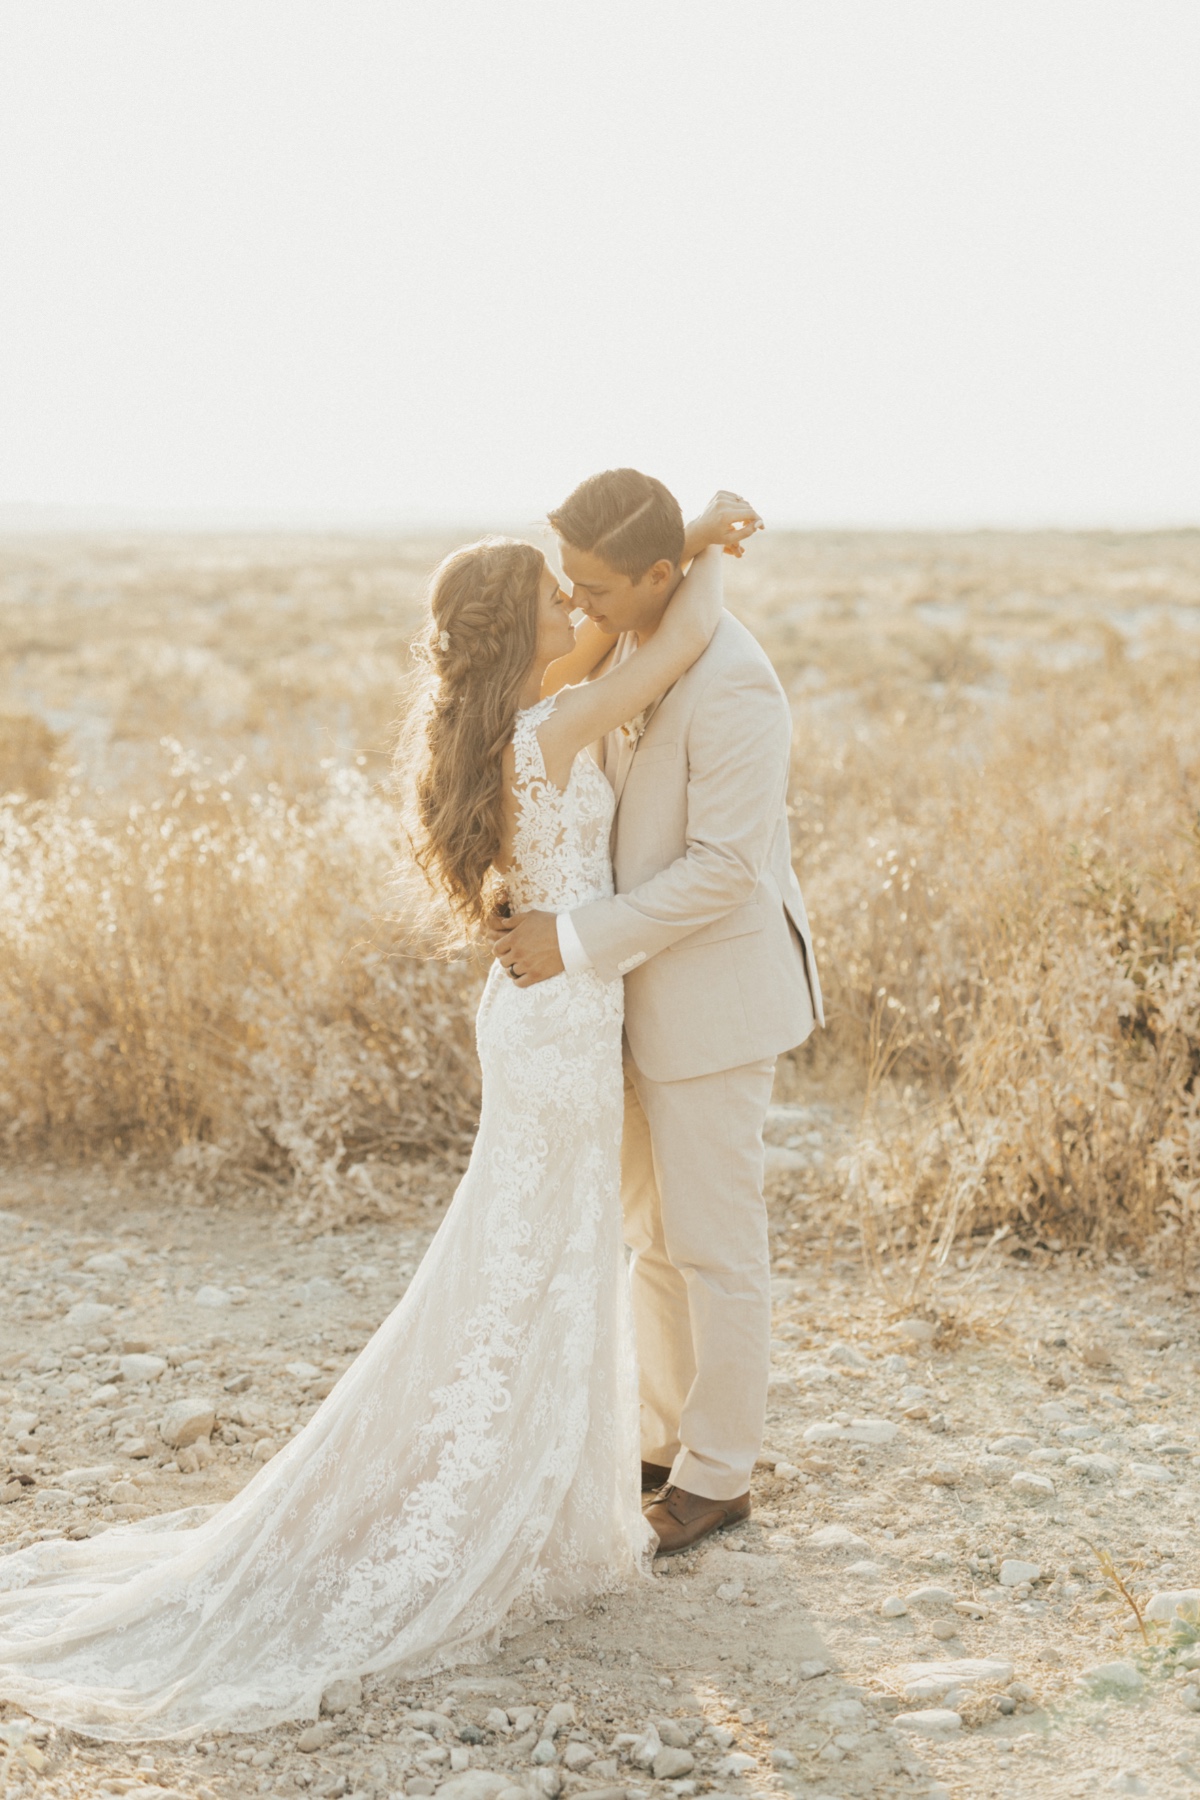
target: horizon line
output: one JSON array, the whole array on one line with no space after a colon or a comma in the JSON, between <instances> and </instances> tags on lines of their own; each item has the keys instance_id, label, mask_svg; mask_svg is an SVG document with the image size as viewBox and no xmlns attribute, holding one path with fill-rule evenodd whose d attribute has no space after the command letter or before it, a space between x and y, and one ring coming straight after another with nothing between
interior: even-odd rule
<instances>
[{"instance_id":1,"label":"horizon line","mask_svg":"<svg viewBox=\"0 0 1200 1800\"><path fill-rule=\"evenodd\" d=\"M71 535L122 531L148 534L245 535L255 534L388 536L392 535L550 531L544 516L519 519L511 512L388 512L328 509L188 508L0 502L0 535ZM791 518L768 524L768 531L796 533L885 533L920 535L1023 534L1179 534L1200 531L1200 520L1126 515L1102 518L1011 517L1007 519L880 520Z\"/></svg>"}]
</instances>

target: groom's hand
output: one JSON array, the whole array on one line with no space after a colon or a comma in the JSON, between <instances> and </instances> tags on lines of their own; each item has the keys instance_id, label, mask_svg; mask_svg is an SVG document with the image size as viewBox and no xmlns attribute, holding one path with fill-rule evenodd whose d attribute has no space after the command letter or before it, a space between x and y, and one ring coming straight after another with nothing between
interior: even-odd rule
<instances>
[{"instance_id":1,"label":"groom's hand","mask_svg":"<svg viewBox=\"0 0 1200 1800\"><path fill-rule=\"evenodd\" d=\"M508 928L495 939L494 954L518 987L527 988L565 972L558 940L556 914L531 910L506 923Z\"/></svg>"}]
</instances>

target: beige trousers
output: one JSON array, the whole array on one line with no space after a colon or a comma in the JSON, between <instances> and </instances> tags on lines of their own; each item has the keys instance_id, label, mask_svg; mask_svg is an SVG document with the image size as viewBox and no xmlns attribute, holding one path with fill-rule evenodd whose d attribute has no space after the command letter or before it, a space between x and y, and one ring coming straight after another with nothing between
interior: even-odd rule
<instances>
[{"instance_id":1,"label":"beige trousers","mask_svg":"<svg viewBox=\"0 0 1200 1800\"><path fill-rule=\"evenodd\" d=\"M770 1356L770 1274L767 1226L763 1193L763 1124L772 1089L775 1058L684 1081L653 1082L634 1065L627 1049L621 1191L627 1241L633 1253L631 1277L640 1371L642 1457L672 1469L672 1480L688 1492L715 1499L732 1499L748 1491L753 1463L761 1450Z\"/></svg>"}]
</instances>

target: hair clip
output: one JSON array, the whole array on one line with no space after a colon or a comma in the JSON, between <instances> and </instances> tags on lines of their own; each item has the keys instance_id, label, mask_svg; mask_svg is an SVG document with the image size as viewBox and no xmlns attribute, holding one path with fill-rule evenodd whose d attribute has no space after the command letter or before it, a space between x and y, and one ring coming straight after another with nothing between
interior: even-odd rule
<instances>
[{"instance_id":1,"label":"hair clip","mask_svg":"<svg viewBox=\"0 0 1200 1800\"><path fill-rule=\"evenodd\" d=\"M439 647L443 653L448 652L450 648L451 642L450 634L447 630L443 629L440 634L438 641Z\"/></svg>"}]
</instances>

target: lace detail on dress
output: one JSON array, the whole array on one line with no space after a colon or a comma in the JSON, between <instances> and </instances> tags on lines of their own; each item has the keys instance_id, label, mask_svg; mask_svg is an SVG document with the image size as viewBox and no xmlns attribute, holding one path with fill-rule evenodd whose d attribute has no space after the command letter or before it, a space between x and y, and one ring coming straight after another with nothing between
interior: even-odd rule
<instances>
[{"instance_id":1,"label":"lace detail on dress","mask_svg":"<svg viewBox=\"0 0 1200 1800\"><path fill-rule=\"evenodd\" d=\"M321 1691L340 1674L413 1676L486 1657L504 1634L537 1618L575 1610L644 1568L650 1535L640 1510L635 1362L619 1209L622 989L588 972L519 990L494 963L476 1021L484 1085L480 1127L466 1176L409 1290L302 1432L223 1507L132 1523L83 1542L52 1541L0 1558L0 1696L92 1736L145 1740L222 1728L249 1730L317 1714ZM519 822L508 884L517 904L557 908L610 893L611 789L589 756L579 756L564 794L547 780L535 732L553 701L520 714L515 729Z\"/></svg>"},{"instance_id":2,"label":"lace detail on dress","mask_svg":"<svg viewBox=\"0 0 1200 1800\"><path fill-rule=\"evenodd\" d=\"M505 877L514 909L565 910L591 899L610 896L613 892L610 843L615 798L605 776L590 756L582 752L575 760L566 789L560 791L547 775L536 731L552 712L557 700L552 696L518 714L513 735L516 782L517 816L511 868Z\"/></svg>"}]
</instances>

